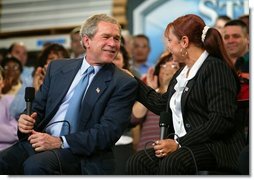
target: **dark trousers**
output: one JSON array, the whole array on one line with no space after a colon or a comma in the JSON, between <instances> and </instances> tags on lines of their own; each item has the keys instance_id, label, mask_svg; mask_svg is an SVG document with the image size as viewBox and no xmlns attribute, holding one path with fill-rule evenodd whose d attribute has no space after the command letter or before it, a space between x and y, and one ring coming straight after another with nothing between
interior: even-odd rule
<instances>
[{"instance_id":1,"label":"dark trousers","mask_svg":"<svg viewBox=\"0 0 254 180\"><path fill-rule=\"evenodd\" d=\"M31 145L28 141L20 141L9 148L1 152L0 153L0 174L5 175L19 175L23 174L28 175L51 175L68 174L72 175L73 174L81 174L80 167L80 159L72 154L69 149L59 149L41 152L35 152Z\"/></svg>"},{"instance_id":2,"label":"dark trousers","mask_svg":"<svg viewBox=\"0 0 254 180\"><path fill-rule=\"evenodd\" d=\"M140 151L135 154L128 160L127 165L127 170L129 175L180 175L195 174L201 170L213 170L217 167L215 158L207 148L206 146L202 145L200 146L196 146L188 149L183 147L179 149L171 154L165 157L161 158L156 157L153 149L144 150Z\"/></svg>"},{"instance_id":3,"label":"dark trousers","mask_svg":"<svg viewBox=\"0 0 254 180\"><path fill-rule=\"evenodd\" d=\"M133 144L131 143L129 144L123 145L119 145L115 146L113 150L115 162L115 168L114 175L126 175L127 173L125 167L126 169L126 165L127 161L132 154L133 156L134 151L133 148Z\"/></svg>"},{"instance_id":4,"label":"dark trousers","mask_svg":"<svg viewBox=\"0 0 254 180\"><path fill-rule=\"evenodd\" d=\"M239 170L242 175L248 175L250 174L249 169L249 145L248 145L246 146L245 146L243 150L241 152L239 156Z\"/></svg>"}]
</instances>

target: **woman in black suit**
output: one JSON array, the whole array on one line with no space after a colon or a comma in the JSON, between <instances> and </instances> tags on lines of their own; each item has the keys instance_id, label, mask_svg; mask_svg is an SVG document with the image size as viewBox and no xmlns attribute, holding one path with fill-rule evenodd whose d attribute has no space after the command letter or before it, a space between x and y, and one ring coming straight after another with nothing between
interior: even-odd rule
<instances>
[{"instance_id":1,"label":"woman in black suit","mask_svg":"<svg viewBox=\"0 0 254 180\"><path fill-rule=\"evenodd\" d=\"M235 117L235 113L237 109L237 103L236 98L239 88L237 77L234 72L232 64L226 53L220 33L216 29L207 27L202 19L198 15L189 14L178 18L174 21L168 24L164 34L167 40L168 49L172 54L175 61L186 64L186 66L180 69L174 76L169 85L168 91L164 94L160 95L136 78L139 82L138 100L150 110L157 114L167 110L169 117L169 128L166 139L160 140L156 140L153 144L153 148L138 152L129 159L127 166L128 174L194 174L201 170L219 170L237 171L238 167L238 157L240 152L244 146L244 137L239 128L240 127Z\"/></svg>"}]
</instances>

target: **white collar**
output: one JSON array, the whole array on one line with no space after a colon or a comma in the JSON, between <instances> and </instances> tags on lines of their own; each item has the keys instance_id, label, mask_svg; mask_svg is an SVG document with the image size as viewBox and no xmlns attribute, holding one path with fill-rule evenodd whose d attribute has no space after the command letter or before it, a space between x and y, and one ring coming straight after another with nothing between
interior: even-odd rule
<instances>
[{"instance_id":1,"label":"white collar","mask_svg":"<svg viewBox=\"0 0 254 180\"><path fill-rule=\"evenodd\" d=\"M87 61L84 55L83 59L82 64L80 68L80 70L82 73L82 74L91 66ZM101 66L93 66L94 68L94 74L95 74L103 67Z\"/></svg>"},{"instance_id":2,"label":"white collar","mask_svg":"<svg viewBox=\"0 0 254 180\"><path fill-rule=\"evenodd\" d=\"M184 68L181 73L180 73L178 77L181 76L183 77L181 78L186 77L186 74L188 71L189 70L188 78L185 78L188 80L192 79L196 74L199 69L205 60L208 56L209 55L207 51L204 51L201 55L193 65L191 68L190 68L186 66Z\"/></svg>"}]
</instances>

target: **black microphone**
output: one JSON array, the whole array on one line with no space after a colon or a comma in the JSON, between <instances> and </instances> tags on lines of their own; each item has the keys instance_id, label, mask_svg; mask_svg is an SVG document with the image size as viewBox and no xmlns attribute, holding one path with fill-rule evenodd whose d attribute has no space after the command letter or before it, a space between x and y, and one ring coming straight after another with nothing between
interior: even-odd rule
<instances>
[{"instance_id":1,"label":"black microphone","mask_svg":"<svg viewBox=\"0 0 254 180\"><path fill-rule=\"evenodd\" d=\"M35 88L33 87L26 87L25 92L26 109L26 113L27 115L31 115L32 113L32 101L34 100L35 92Z\"/></svg>"},{"instance_id":2,"label":"black microphone","mask_svg":"<svg viewBox=\"0 0 254 180\"><path fill-rule=\"evenodd\" d=\"M160 115L160 119L159 123L160 129L160 138L161 140L166 138L167 133L169 126L170 117L170 113L168 112L161 112Z\"/></svg>"}]
</instances>

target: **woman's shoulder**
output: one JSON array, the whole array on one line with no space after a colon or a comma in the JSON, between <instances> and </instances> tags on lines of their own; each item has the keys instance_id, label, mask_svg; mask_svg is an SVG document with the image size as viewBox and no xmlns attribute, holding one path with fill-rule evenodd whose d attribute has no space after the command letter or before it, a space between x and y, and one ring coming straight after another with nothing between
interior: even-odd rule
<instances>
[{"instance_id":1,"label":"woman's shoulder","mask_svg":"<svg viewBox=\"0 0 254 180\"><path fill-rule=\"evenodd\" d=\"M213 56L208 56L206 60L204 62L202 66L204 67L201 69L210 69L223 68L223 69L225 68L229 70L230 70L230 69L226 63L226 62L223 61L223 60Z\"/></svg>"},{"instance_id":2,"label":"woman's shoulder","mask_svg":"<svg viewBox=\"0 0 254 180\"><path fill-rule=\"evenodd\" d=\"M11 102L13 101L14 95L4 95L6 94L0 96L0 121L2 122L6 120L8 116Z\"/></svg>"},{"instance_id":3,"label":"woman's shoulder","mask_svg":"<svg viewBox=\"0 0 254 180\"><path fill-rule=\"evenodd\" d=\"M13 100L15 96L16 95L8 94L4 94L0 96L0 102L1 104L10 105Z\"/></svg>"}]
</instances>

